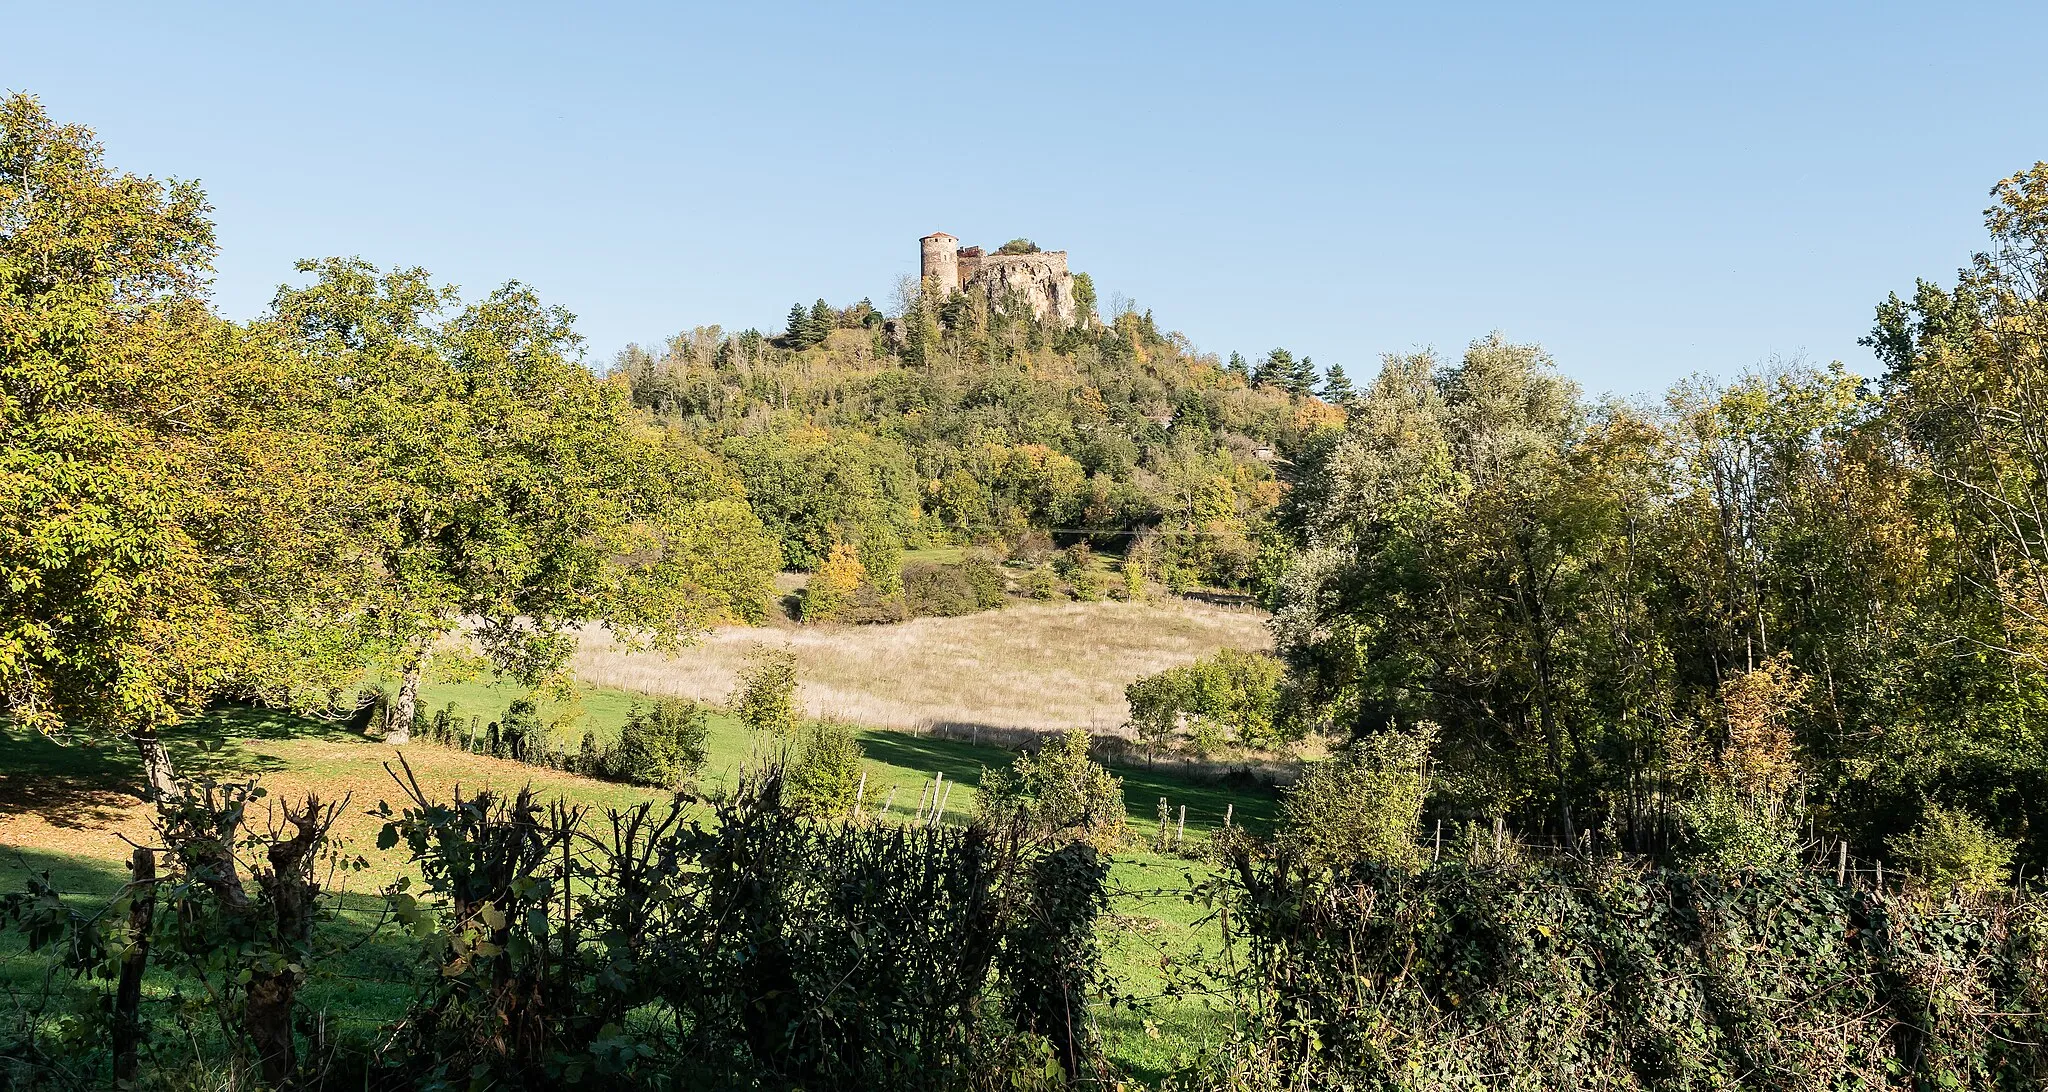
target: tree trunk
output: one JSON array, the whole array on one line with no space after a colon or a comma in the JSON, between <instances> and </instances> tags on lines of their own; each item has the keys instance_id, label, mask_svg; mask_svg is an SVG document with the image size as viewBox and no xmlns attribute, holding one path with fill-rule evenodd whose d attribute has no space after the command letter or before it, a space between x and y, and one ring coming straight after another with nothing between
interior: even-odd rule
<instances>
[{"instance_id":1,"label":"tree trunk","mask_svg":"<svg viewBox=\"0 0 2048 1092\"><path fill-rule=\"evenodd\" d=\"M139 1006L142 981L147 962L151 927L155 906L155 858L152 850L138 846L133 855L128 949L122 958L115 1002L113 1028L113 1074L117 1083L131 1082L136 1078L141 1029Z\"/></svg>"},{"instance_id":2,"label":"tree trunk","mask_svg":"<svg viewBox=\"0 0 2048 1092\"><path fill-rule=\"evenodd\" d=\"M413 653L405 668L399 693L388 710L385 742L396 745L409 744L411 728L415 720L419 688L425 660L424 649Z\"/></svg>"},{"instance_id":3,"label":"tree trunk","mask_svg":"<svg viewBox=\"0 0 2048 1092\"><path fill-rule=\"evenodd\" d=\"M155 728L137 729L133 735L143 766L147 799L158 804L177 800L182 795L177 784L175 768Z\"/></svg>"}]
</instances>

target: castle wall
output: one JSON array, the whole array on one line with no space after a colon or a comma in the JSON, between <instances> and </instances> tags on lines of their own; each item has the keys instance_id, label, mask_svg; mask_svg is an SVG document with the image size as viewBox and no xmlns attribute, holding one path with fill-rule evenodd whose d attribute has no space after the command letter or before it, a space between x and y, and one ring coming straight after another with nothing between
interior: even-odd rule
<instances>
[{"instance_id":1,"label":"castle wall","mask_svg":"<svg viewBox=\"0 0 2048 1092\"><path fill-rule=\"evenodd\" d=\"M1039 319L1070 327L1079 317L1065 251L1045 251L1029 254L984 254L979 247L957 248L958 239L944 233L935 233L921 240L920 276L943 296L959 289L984 294L992 307L999 306L1013 294L1024 302Z\"/></svg>"},{"instance_id":2,"label":"castle wall","mask_svg":"<svg viewBox=\"0 0 2048 1092\"><path fill-rule=\"evenodd\" d=\"M1034 254L990 254L982 259L972 286L985 293L992 305L998 305L1013 292L1042 320L1065 326L1078 322L1078 309L1074 300L1071 274L1068 267L1066 251L1042 251Z\"/></svg>"}]
</instances>

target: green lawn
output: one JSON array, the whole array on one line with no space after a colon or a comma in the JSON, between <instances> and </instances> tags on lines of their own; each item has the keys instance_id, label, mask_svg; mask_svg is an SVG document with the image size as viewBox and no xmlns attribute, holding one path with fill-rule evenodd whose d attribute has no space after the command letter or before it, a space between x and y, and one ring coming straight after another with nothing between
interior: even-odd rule
<instances>
[{"instance_id":1,"label":"green lawn","mask_svg":"<svg viewBox=\"0 0 2048 1092\"><path fill-rule=\"evenodd\" d=\"M1159 797L1188 810L1186 839L1196 845L1220 825L1227 806L1238 823L1258 828L1271 823L1275 802L1269 793L1238 793L1151 770L1122 769L1132 843L1112 861L1112 911L1101 927L1105 956L1123 992L1148 1001L1145 1012L1105 1011L1100 1020L1113 1058L1136 1078L1155 1079L1181 1054L1222 1033L1224 1026L1197 1001L1159 997L1168 982L1167 966L1218 947L1220 934L1188 892L1207 866L1151 851ZM141 835L137 764L126 750L66 745L0 732L0 890L18 890L24 868L47 872L83 909L120 886L126 846L111 831ZM196 720L167 736L180 769L226 777L264 776L280 795L316 790L332 798L352 792L351 816L340 828L352 851L371 857L372 867L341 900L348 908L332 927L338 939L356 939L375 917L376 888L399 873L402 859L375 851L370 805L396 795L384 767L395 750L336 725L252 710L227 710ZM984 769L1008 764L1014 754L998 747L883 730L860 730L867 777L863 797L869 811L893 800L892 816L910 815L936 774L951 788L944 820L963 825L974 813L975 788ZM611 807L649 798L652 793L417 743L404 751L430 787L525 781L577 803ZM394 939L361 945L342 968L307 995L309 1003L348 1025L370 1029L401 1011L405 996L382 982L403 981L410 948ZM613 739L637 697L618 690L587 689L572 702L543 701L540 713L571 747L585 729ZM494 721L522 691L505 684L476 682L428 685L421 696L429 711L453 704L458 717ZM735 718L712 713L706 787L730 787L755 744ZM0 984L20 991L42 981L45 962L24 952L17 936L0 937ZM152 996L170 997L168 979L150 983Z\"/></svg>"}]
</instances>

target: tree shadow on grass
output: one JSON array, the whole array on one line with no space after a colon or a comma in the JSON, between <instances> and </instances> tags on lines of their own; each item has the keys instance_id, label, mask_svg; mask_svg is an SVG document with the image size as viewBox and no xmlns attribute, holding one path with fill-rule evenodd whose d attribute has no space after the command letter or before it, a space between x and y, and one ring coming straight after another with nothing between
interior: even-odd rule
<instances>
[{"instance_id":1,"label":"tree shadow on grass","mask_svg":"<svg viewBox=\"0 0 2048 1092\"><path fill-rule=\"evenodd\" d=\"M978 783L982 769L1008 767L1014 760L1017 753L1000 747L926 736L916 736L890 730L862 730L858 734L863 753L870 759L913 771L944 773L948 779Z\"/></svg>"},{"instance_id":2,"label":"tree shadow on grass","mask_svg":"<svg viewBox=\"0 0 2048 1092\"><path fill-rule=\"evenodd\" d=\"M36 733L0 727L0 817L33 813L57 828L94 829L112 825L144 798L141 764L131 744L118 740L64 742ZM247 741L350 735L339 726L254 707L227 707L209 711L161 733L167 750L180 775L242 780L285 768L285 762L247 748Z\"/></svg>"},{"instance_id":3,"label":"tree shadow on grass","mask_svg":"<svg viewBox=\"0 0 2048 1092\"><path fill-rule=\"evenodd\" d=\"M1126 808L1134 819L1154 821L1162 796L1168 801L1170 821L1177 821L1180 807L1186 806L1189 827L1220 828L1227 813L1234 825L1260 830L1270 827L1277 813L1277 798L1272 789L1257 782L1241 787L1222 782L1189 780L1157 770L1120 766L1111 768L1111 772L1122 778Z\"/></svg>"}]
</instances>

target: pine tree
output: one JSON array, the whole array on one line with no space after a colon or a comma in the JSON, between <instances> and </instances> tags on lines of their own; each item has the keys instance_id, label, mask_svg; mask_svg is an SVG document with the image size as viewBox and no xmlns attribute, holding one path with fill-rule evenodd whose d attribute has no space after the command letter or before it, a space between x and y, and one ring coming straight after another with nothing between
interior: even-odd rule
<instances>
[{"instance_id":1,"label":"pine tree","mask_svg":"<svg viewBox=\"0 0 2048 1092\"><path fill-rule=\"evenodd\" d=\"M1282 348L1274 348L1251 370L1251 380L1254 386L1285 386L1294 374L1295 364L1292 353Z\"/></svg>"},{"instance_id":2,"label":"pine tree","mask_svg":"<svg viewBox=\"0 0 2048 1092\"><path fill-rule=\"evenodd\" d=\"M1304 356L1295 362L1283 381L1282 385L1292 394L1304 397L1311 396L1318 383L1318 372L1310 357Z\"/></svg>"},{"instance_id":3,"label":"pine tree","mask_svg":"<svg viewBox=\"0 0 2048 1092\"><path fill-rule=\"evenodd\" d=\"M837 313L822 299L818 299L811 308L808 318L808 328L807 345L815 345L824 343L837 325Z\"/></svg>"},{"instance_id":4,"label":"pine tree","mask_svg":"<svg viewBox=\"0 0 2048 1092\"><path fill-rule=\"evenodd\" d=\"M1240 353L1233 351L1228 358L1226 369L1230 372L1244 378L1249 383L1252 378L1251 367Z\"/></svg>"},{"instance_id":5,"label":"pine tree","mask_svg":"<svg viewBox=\"0 0 2048 1092\"><path fill-rule=\"evenodd\" d=\"M1322 396L1324 400L1337 405L1347 404L1357 394L1341 364L1334 364L1329 367L1323 383Z\"/></svg>"},{"instance_id":6,"label":"pine tree","mask_svg":"<svg viewBox=\"0 0 2048 1092\"><path fill-rule=\"evenodd\" d=\"M791 347L799 349L807 347L807 338L810 327L810 314L799 302L792 305L788 315L784 339Z\"/></svg>"}]
</instances>

